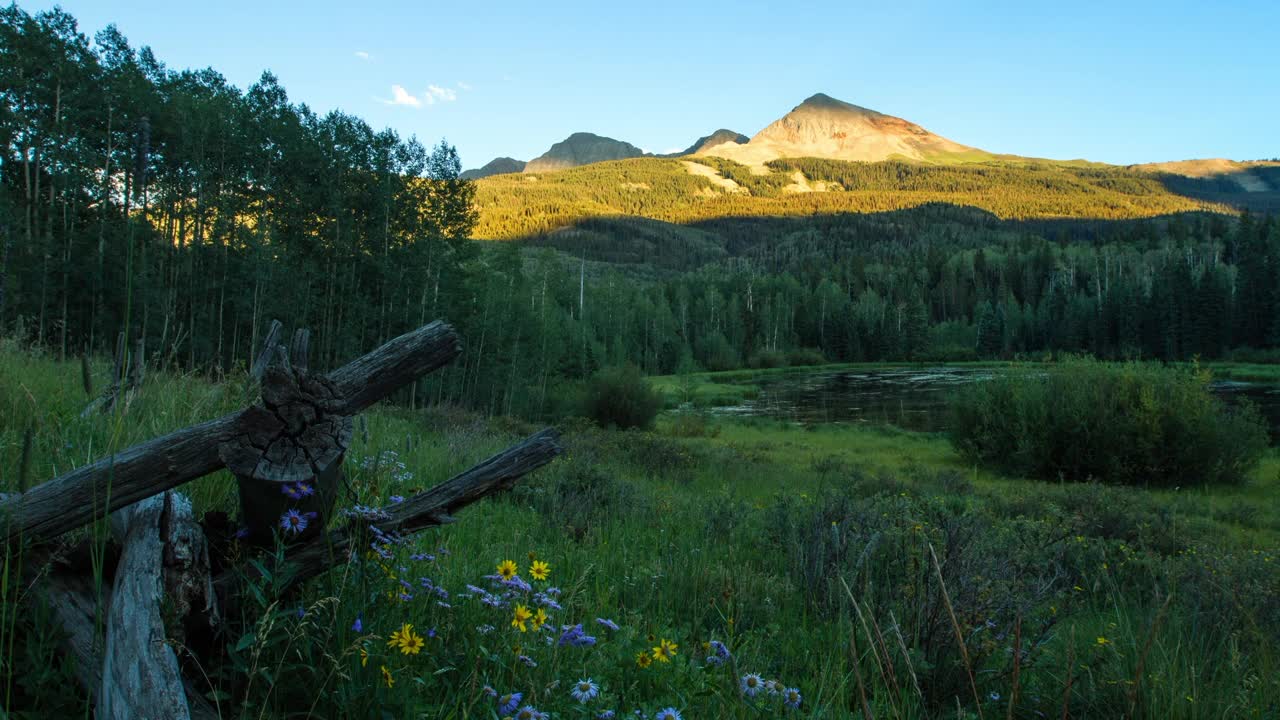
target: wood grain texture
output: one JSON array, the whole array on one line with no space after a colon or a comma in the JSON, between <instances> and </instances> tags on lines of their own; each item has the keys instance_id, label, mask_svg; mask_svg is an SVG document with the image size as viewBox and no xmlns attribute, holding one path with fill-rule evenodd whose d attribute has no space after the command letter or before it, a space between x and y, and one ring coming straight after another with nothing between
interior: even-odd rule
<instances>
[{"instance_id":1,"label":"wood grain texture","mask_svg":"<svg viewBox=\"0 0 1280 720\"><path fill-rule=\"evenodd\" d=\"M82 526L106 514L215 471L224 466L218 446L242 433L242 422L252 421L245 416L262 410L252 408L170 433L127 449L39 485L15 497L0 501L0 515L8 514L8 521L1 520L6 543L20 536L35 541L43 541ZM353 416L426 373L449 363L461 350L461 341L451 326L437 321L395 339L327 375L324 382L335 395L329 413L338 416ZM279 388L269 381L263 388L264 403L270 404ZM336 429L337 436L350 438L350 425Z\"/></svg>"},{"instance_id":2,"label":"wood grain texture","mask_svg":"<svg viewBox=\"0 0 1280 720\"><path fill-rule=\"evenodd\" d=\"M411 533L427 528L451 523L455 512L493 493L510 488L523 476L549 463L563 452L558 432L553 429L544 429L462 473L432 488L385 509L385 517L371 522L384 532ZM288 549L287 561L297 566L292 582L301 583L347 561L360 545L368 541L367 523L354 521L349 525ZM225 598L240 580L236 571L228 571L218 576L214 584Z\"/></svg>"}]
</instances>

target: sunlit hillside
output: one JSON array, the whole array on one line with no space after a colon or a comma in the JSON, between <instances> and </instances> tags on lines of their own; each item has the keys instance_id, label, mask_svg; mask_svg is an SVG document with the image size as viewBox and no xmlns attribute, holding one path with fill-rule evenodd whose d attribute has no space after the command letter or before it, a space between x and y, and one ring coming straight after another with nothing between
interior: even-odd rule
<instances>
[{"instance_id":1,"label":"sunlit hillside","mask_svg":"<svg viewBox=\"0 0 1280 720\"><path fill-rule=\"evenodd\" d=\"M890 161L871 163L810 159L784 159L768 163L765 175L727 159L698 157L690 160L645 158L600 163L556 172L500 175L478 180L477 206L480 218L473 237L485 239L512 239L548 233L589 217L634 216L682 224L727 217L772 217L893 211L937 202L980 208L1005 219L1079 218L1128 219L1191 211L1231 211L1224 202L1211 202L1172 191L1159 176L1118 167L1082 167L1071 164L1043 162L997 162L942 166Z\"/></svg>"}]
</instances>

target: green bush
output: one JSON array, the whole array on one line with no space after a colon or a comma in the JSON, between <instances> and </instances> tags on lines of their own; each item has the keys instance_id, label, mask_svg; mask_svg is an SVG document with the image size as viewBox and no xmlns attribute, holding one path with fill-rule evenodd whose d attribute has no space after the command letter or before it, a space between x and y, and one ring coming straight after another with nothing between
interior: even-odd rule
<instances>
[{"instance_id":1,"label":"green bush","mask_svg":"<svg viewBox=\"0 0 1280 720\"><path fill-rule=\"evenodd\" d=\"M652 426L653 421L663 405L662 395L654 390L636 366L630 364L601 370L589 382L585 392L583 414L604 427L631 428L647 428Z\"/></svg>"},{"instance_id":2,"label":"green bush","mask_svg":"<svg viewBox=\"0 0 1280 720\"><path fill-rule=\"evenodd\" d=\"M964 387L952 398L950 432L953 445L967 460L992 466L1011 474L1055 480L1097 480L1105 482L1165 486L1239 483L1259 461L1268 444L1266 425L1255 407L1246 403L1230 406L1211 394L1206 371L1144 363L1109 363L1085 359L1069 359L1046 370L1016 370Z\"/></svg>"}]
</instances>

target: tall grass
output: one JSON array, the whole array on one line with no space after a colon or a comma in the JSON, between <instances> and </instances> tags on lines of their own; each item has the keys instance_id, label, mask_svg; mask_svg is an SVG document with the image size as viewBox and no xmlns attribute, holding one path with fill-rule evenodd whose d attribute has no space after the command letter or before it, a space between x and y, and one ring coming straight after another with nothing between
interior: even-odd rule
<instances>
[{"instance_id":1,"label":"tall grass","mask_svg":"<svg viewBox=\"0 0 1280 720\"><path fill-rule=\"evenodd\" d=\"M1244 485L1187 495L1090 484L1039 484L971 471L942 439L880 429L798 428L772 422L718 422L714 431L676 438L663 420L655 432L597 430L585 424L566 426L567 455L511 491L462 512L457 523L384 548L384 542L292 595L280 592L287 569L270 553L256 559L269 572L249 583L201 667L187 671L228 717L501 717L485 686L561 717L590 717L607 708L623 713L675 707L687 718L812 717L826 718L1037 717L1160 717L1266 717L1280 711L1280 667L1273 644L1280 631L1280 521L1264 506L1247 527L1214 503L1246 503L1275 492L1274 456ZM125 418L78 417L84 400L77 367L0 351L0 468L16 467L27 408L38 408L32 464L37 481L126 444L230 410L244 401L244 386L155 374ZM486 419L443 408L420 412L386 408L370 413L346 460L349 487L339 503L378 506L424 488L493 453L530 429L515 421ZM87 706L58 651L56 626L9 562L0 596L5 614L0 649L7 710L33 717L84 716ZM486 576L509 558L537 592L558 586L560 611L546 606L554 632L511 627L515 603L537 607L533 594L514 591L501 609L487 606L468 584L502 594ZM221 473L186 487L202 510L234 511L231 479ZM776 695L743 696L740 679L750 672L781 681L804 695L799 710L788 710ZM426 646L413 655L386 644L407 622ZM560 646L560 630L579 623L599 641L591 647ZM671 662L638 666L664 638L680 646ZM569 695L571 683L590 677L601 695L584 705ZM243 562L249 549L220 540L218 557ZM551 563L549 579L537 582L528 574L533 558ZM728 646L728 661L715 661L713 640ZM595 623L597 616L618 622L617 632Z\"/></svg>"}]
</instances>

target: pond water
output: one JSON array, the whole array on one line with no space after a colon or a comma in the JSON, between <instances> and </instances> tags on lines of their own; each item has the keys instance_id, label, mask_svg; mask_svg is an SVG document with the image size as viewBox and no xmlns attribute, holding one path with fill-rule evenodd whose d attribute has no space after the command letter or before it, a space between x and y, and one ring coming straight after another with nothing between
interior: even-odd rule
<instances>
[{"instance_id":1,"label":"pond water","mask_svg":"<svg viewBox=\"0 0 1280 720\"><path fill-rule=\"evenodd\" d=\"M771 417L807 423L845 423L890 424L910 430L934 432L946 430L948 396L957 386L991 378L996 368L944 367L799 372L759 376L746 381L759 386L760 392L756 398L739 405L716 408L716 413ZM1231 403L1245 397L1258 404L1270 425L1273 443L1280 437L1280 385L1234 381L1217 381L1212 384L1213 391Z\"/></svg>"}]
</instances>

